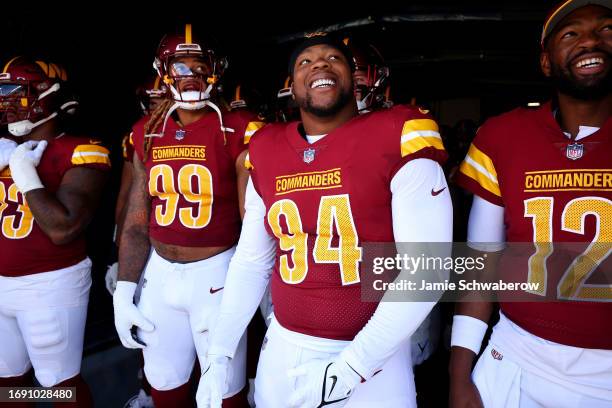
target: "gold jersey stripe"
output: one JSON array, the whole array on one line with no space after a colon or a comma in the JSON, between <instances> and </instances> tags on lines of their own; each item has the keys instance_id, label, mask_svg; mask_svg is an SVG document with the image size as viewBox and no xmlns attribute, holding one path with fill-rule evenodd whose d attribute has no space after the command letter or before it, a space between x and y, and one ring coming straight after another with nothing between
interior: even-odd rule
<instances>
[{"instance_id":1,"label":"gold jersey stripe","mask_svg":"<svg viewBox=\"0 0 612 408\"><path fill-rule=\"evenodd\" d=\"M73 165L97 164L101 164L110 166L111 164L109 156L105 154L97 152L81 152L77 153L74 153L72 157L71 161Z\"/></svg>"},{"instance_id":2,"label":"gold jersey stripe","mask_svg":"<svg viewBox=\"0 0 612 408\"><path fill-rule=\"evenodd\" d=\"M430 119L414 119L405 122L403 126L402 132L402 136L415 131L431 131L440 132L437 124L434 120Z\"/></svg>"},{"instance_id":3,"label":"gold jersey stripe","mask_svg":"<svg viewBox=\"0 0 612 408\"><path fill-rule=\"evenodd\" d=\"M401 156L404 157L411 154L415 153L425 148L432 147L441 150L445 150L442 141L439 137L431 136L419 136L411 139L401 144Z\"/></svg>"},{"instance_id":4,"label":"gold jersey stripe","mask_svg":"<svg viewBox=\"0 0 612 408\"><path fill-rule=\"evenodd\" d=\"M488 177L484 175L481 171L474 166L472 161L464 160L461 165L459 170L462 173L476 181L483 188L496 196L501 197L501 192L498 183L493 181Z\"/></svg>"},{"instance_id":5,"label":"gold jersey stripe","mask_svg":"<svg viewBox=\"0 0 612 408\"><path fill-rule=\"evenodd\" d=\"M254 122L249 122L246 128L244 138L244 144L248 144L250 142L250 138L260 129L264 126L265 126L265 122L257 121L252 121Z\"/></svg>"},{"instance_id":6,"label":"gold jersey stripe","mask_svg":"<svg viewBox=\"0 0 612 408\"><path fill-rule=\"evenodd\" d=\"M479 149L473 144L471 144L467 154L466 159L469 157L476 163L475 167L483 172L483 174L491 179L497 183L497 175L495 167L491 158Z\"/></svg>"},{"instance_id":7,"label":"gold jersey stripe","mask_svg":"<svg viewBox=\"0 0 612 408\"><path fill-rule=\"evenodd\" d=\"M83 145L79 145L74 149L73 153L89 153L93 152L108 155L110 154L110 151L106 148L102 146L98 145L90 144L85 144Z\"/></svg>"}]
</instances>

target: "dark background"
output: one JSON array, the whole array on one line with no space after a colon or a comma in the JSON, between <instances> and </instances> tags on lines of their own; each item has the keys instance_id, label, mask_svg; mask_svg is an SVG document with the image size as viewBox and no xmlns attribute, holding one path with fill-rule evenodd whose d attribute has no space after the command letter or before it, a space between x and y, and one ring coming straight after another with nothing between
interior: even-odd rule
<instances>
[{"instance_id":1,"label":"dark background","mask_svg":"<svg viewBox=\"0 0 612 408\"><path fill-rule=\"evenodd\" d=\"M31 3L4 6L0 20L0 61L5 62L19 54L65 65L70 82L80 101L80 112L75 123L79 133L103 139L113 150L114 171L102 204L88 233L90 253L94 263L94 284L91 295L85 354L89 355L118 344L113 326L111 298L103 287L106 264L112 257L113 214L121 167L120 140L140 114L134 90L153 75L152 63L157 44L164 33L180 31L182 24L193 23L195 36L216 39L219 53L227 55L230 63L225 80L226 91L239 81L244 87L257 89L262 103L273 104L276 93L285 80L288 55L296 40L306 32L324 29L336 30L369 40L378 47L391 69L392 99L397 103L406 103L416 98L417 103L430 108L441 124L451 128L459 119L467 118L478 124L488 117L528 102L548 99L550 90L539 70L540 35L543 19L555 1L430 1L418 0L395 5L373 1L364 6L357 3L306 2L278 3L253 2L246 6L237 2L148 4L95 2L61 6L49 4L41 8ZM445 376L444 356L438 362ZM456 202L456 211L463 211L460 203ZM439 396L445 400L445 390Z\"/></svg>"}]
</instances>

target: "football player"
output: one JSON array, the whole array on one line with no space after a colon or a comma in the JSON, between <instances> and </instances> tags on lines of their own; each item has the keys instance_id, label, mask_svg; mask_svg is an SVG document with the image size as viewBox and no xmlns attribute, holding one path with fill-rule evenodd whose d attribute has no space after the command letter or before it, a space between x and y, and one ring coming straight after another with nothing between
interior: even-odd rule
<instances>
[{"instance_id":1,"label":"football player","mask_svg":"<svg viewBox=\"0 0 612 408\"><path fill-rule=\"evenodd\" d=\"M0 262L0 386L31 386L31 367L40 385L47 387L57 386L76 387L77 402L69 405L56 403L55 406L91 406L91 395L80 374L84 332L91 279L91 261L87 258L84 231L94 213L110 168L109 152L97 140L65 134L61 126L61 109L65 102L60 81L47 75L35 61L21 56L8 61L0 75L0 124L7 125L12 139L0 138L0 215L2 227L0 234L0 249L3 255Z\"/></svg>"},{"instance_id":2,"label":"football player","mask_svg":"<svg viewBox=\"0 0 612 408\"><path fill-rule=\"evenodd\" d=\"M445 178L439 163L446 155L434 120L416 107L403 106L359 116L354 95L352 56L341 40L324 33L316 33L297 46L288 64L293 80L292 93L301 111L301 122L270 125L259 132L250 143L246 165L251 168L251 178L247 187L246 212L237 250L231 261L218 323L212 339L197 398L200 407L220 407L221 397L227 386L228 368L237 356L235 350L271 279L274 313L260 357L255 390L255 405L268 408L331 406L340 407L416 406L408 339L432 308L435 302L392 302L362 303L359 267L365 241L451 242L452 209Z\"/></svg>"},{"instance_id":3,"label":"football player","mask_svg":"<svg viewBox=\"0 0 612 408\"><path fill-rule=\"evenodd\" d=\"M127 348L143 348L146 378L153 388L152 393L156 408L192 405L188 381L197 355L202 367L207 366L206 351L223 292L228 265L240 232L239 190L243 190L248 176L243 169L243 159L250 132L264 125L253 120L253 115L245 111L222 113L212 101L212 90L226 67L226 61L216 55L211 48L193 38L189 24L181 35L167 35L161 40L154 63L155 68L167 87L169 96L151 115L146 116L134 126L133 139L134 144L133 179L120 245L118 283L114 294L115 324L122 344ZM234 374L223 406L244 406L245 366L244 340L242 340L232 367ZM143 283L139 300L134 305L134 295L142 273Z\"/></svg>"},{"instance_id":4,"label":"football player","mask_svg":"<svg viewBox=\"0 0 612 408\"><path fill-rule=\"evenodd\" d=\"M460 303L453 321L451 363L451 406L456 407L612 407L612 337L610 329L612 318L612 294L609 277L602 279L605 267L595 268L609 256L612 237L612 171L610 165L612 154L612 0L568 0L556 7L546 18L542 34L541 69L557 88L553 100L534 110L519 108L489 120L480 128L460 169L458 182L474 194L468 229L468 241L476 247L507 242L534 242L534 251L522 258L513 257L511 270L522 272L521 282L532 282L537 289L526 295L531 302L500 302L501 311L489 342L472 372L473 358L479 353L492 311L491 302ZM560 243L585 243L586 252L566 261L556 250ZM506 254L501 254L500 267L504 265Z\"/></svg>"}]
</instances>

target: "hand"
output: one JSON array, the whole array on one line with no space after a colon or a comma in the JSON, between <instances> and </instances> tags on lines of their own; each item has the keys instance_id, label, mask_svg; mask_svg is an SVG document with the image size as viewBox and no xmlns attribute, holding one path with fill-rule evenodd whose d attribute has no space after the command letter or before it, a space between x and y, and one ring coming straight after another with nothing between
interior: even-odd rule
<instances>
[{"instance_id":1,"label":"hand","mask_svg":"<svg viewBox=\"0 0 612 408\"><path fill-rule=\"evenodd\" d=\"M449 404L449 408L484 408L478 389L469 377L466 378L456 379L451 379L450 389Z\"/></svg>"},{"instance_id":2,"label":"hand","mask_svg":"<svg viewBox=\"0 0 612 408\"><path fill-rule=\"evenodd\" d=\"M9 159L9 164L12 178L20 191L24 194L32 190L44 187L37 173L36 168L40 162L44 151L47 146L47 141L27 141L19 145L12 153Z\"/></svg>"},{"instance_id":3,"label":"hand","mask_svg":"<svg viewBox=\"0 0 612 408\"><path fill-rule=\"evenodd\" d=\"M12 140L5 138L0 138L0 171L7 167L9 163L9 159L12 153L18 145Z\"/></svg>"},{"instance_id":4,"label":"hand","mask_svg":"<svg viewBox=\"0 0 612 408\"><path fill-rule=\"evenodd\" d=\"M289 407L300 408L310 408L322 406L329 406L335 408L342 407L347 403L354 388L362 381L362 377L349 366L345 361L340 358L333 360L314 360L295 368L289 370L287 374L291 378L303 377L299 384L290 396L288 403Z\"/></svg>"},{"instance_id":5,"label":"hand","mask_svg":"<svg viewBox=\"0 0 612 408\"><path fill-rule=\"evenodd\" d=\"M223 396L228 391L229 365L229 358L225 356L212 355L208 355L208 366L203 371L199 383L196 398L198 408L221 408Z\"/></svg>"},{"instance_id":6,"label":"hand","mask_svg":"<svg viewBox=\"0 0 612 408\"><path fill-rule=\"evenodd\" d=\"M105 277L105 285L107 289L111 296L113 296L117 285L118 273L118 263L116 262L108 267Z\"/></svg>"},{"instance_id":7,"label":"hand","mask_svg":"<svg viewBox=\"0 0 612 408\"><path fill-rule=\"evenodd\" d=\"M116 287L113 297L114 313L115 326L121 342L125 348L143 348L147 346L132 333L132 328L137 327L144 331L149 332L154 331L154 325L141 314L140 310L133 304L133 299L136 288L136 283L127 281L118 281Z\"/></svg>"}]
</instances>

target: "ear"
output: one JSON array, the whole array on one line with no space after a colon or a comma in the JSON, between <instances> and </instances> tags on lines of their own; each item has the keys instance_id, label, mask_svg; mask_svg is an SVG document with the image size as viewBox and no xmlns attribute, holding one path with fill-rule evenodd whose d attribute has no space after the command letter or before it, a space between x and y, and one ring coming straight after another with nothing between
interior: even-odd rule
<instances>
[{"instance_id":1,"label":"ear","mask_svg":"<svg viewBox=\"0 0 612 408\"><path fill-rule=\"evenodd\" d=\"M551 75L551 69L550 56L547 50L543 50L540 55L540 66L543 73L546 77L550 77Z\"/></svg>"}]
</instances>

